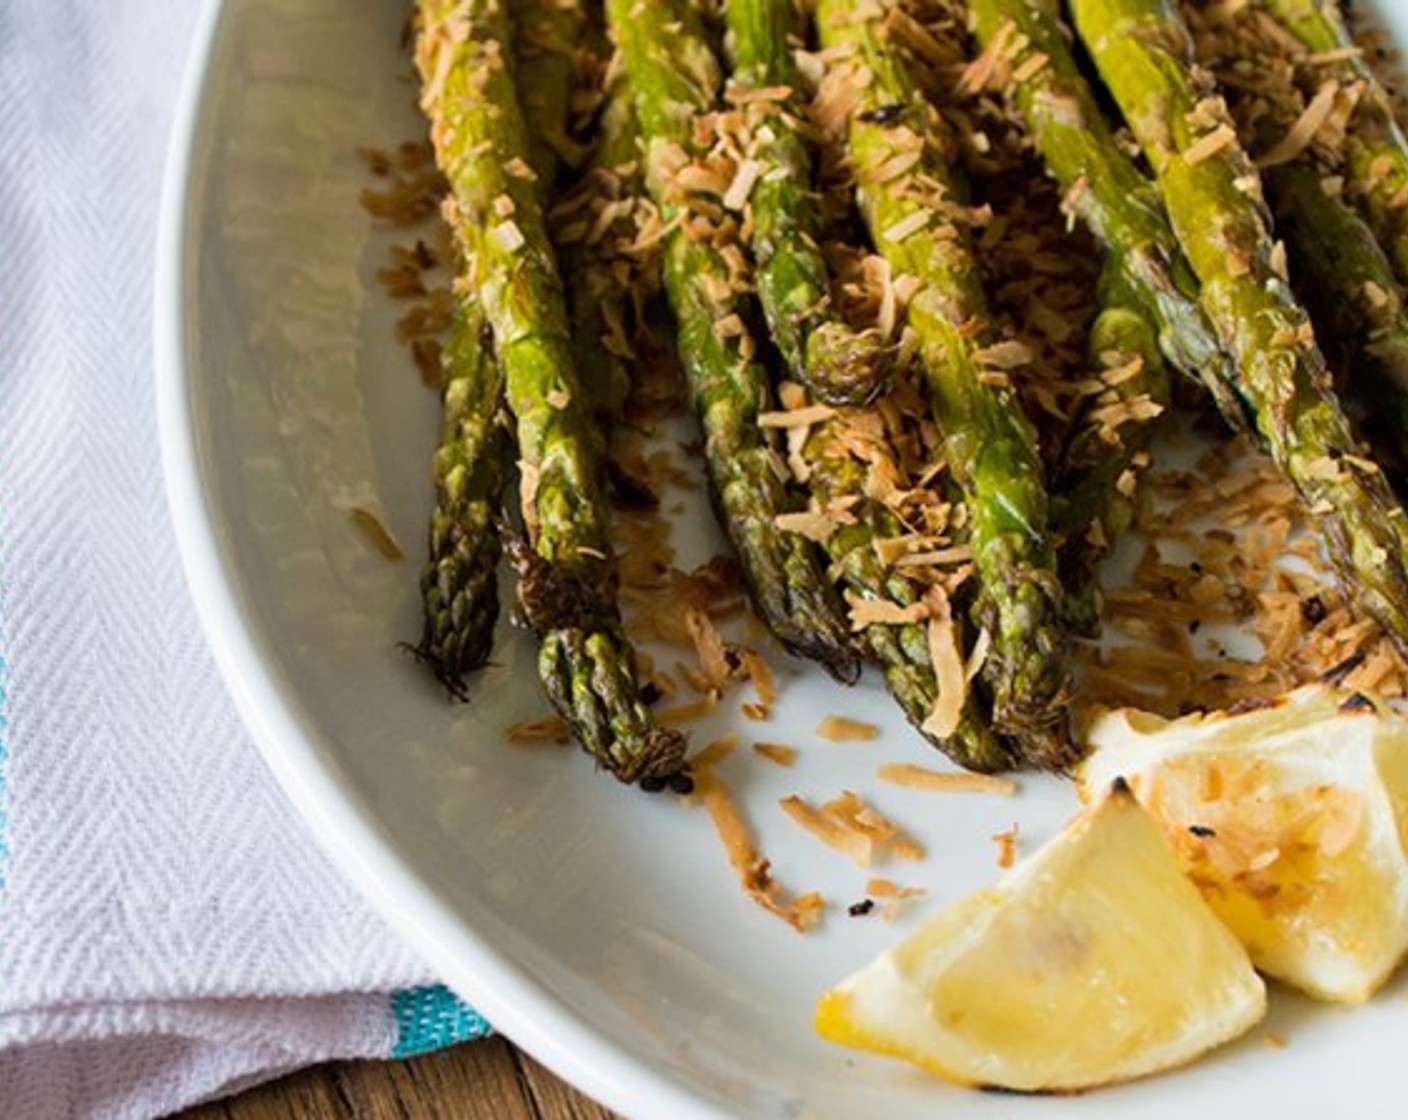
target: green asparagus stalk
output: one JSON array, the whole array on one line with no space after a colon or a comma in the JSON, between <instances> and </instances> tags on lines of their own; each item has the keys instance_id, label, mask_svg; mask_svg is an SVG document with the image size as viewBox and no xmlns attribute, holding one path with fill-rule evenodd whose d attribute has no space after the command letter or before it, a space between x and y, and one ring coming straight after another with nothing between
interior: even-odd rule
<instances>
[{"instance_id":1,"label":"green asparagus stalk","mask_svg":"<svg viewBox=\"0 0 1408 1120\"><path fill-rule=\"evenodd\" d=\"M1344 393L1356 407L1356 415L1380 462L1390 470L1401 494L1408 471L1408 319L1403 292L1389 262L1365 221L1342 200L1325 194L1318 170L1297 162L1270 169L1266 177L1278 228L1285 236L1293 285L1309 309L1320 333L1334 346L1335 366L1343 372Z\"/></svg>"},{"instance_id":2,"label":"green asparagus stalk","mask_svg":"<svg viewBox=\"0 0 1408 1120\"><path fill-rule=\"evenodd\" d=\"M619 258L613 251L611 231L595 231L589 244L577 218L595 221L601 206L645 192L639 170L621 171L639 163L638 134L631 97L620 72L610 75L597 125L595 144L583 145L571 137L568 124L583 51L603 54L609 49L580 0L513 0L515 75L522 94L524 117L533 137L533 166L540 179L551 182L562 164L575 168L585 164L584 173L555 208L570 215L562 224L567 229L577 226L571 237L553 237L561 260L579 372L589 401L606 433L620 417L630 389L629 341L624 326L632 321L628 284L618 277ZM649 271L649 265L630 264L634 280Z\"/></svg>"},{"instance_id":3,"label":"green asparagus stalk","mask_svg":"<svg viewBox=\"0 0 1408 1120\"><path fill-rule=\"evenodd\" d=\"M530 540L514 549L522 613L540 637L539 672L545 691L584 747L621 781L654 784L682 780L685 766L683 737L655 726L635 679L633 653L622 632L615 600L600 483L599 440L594 436L573 362L563 294L527 154L530 145L505 57L509 26L499 0L421 0L416 57L423 83L422 98L438 160L452 191L446 209L466 263L462 282L476 290L493 333L518 437L524 519Z\"/></svg>"},{"instance_id":4,"label":"green asparagus stalk","mask_svg":"<svg viewBox=\"0 0 1408 1120\"><path fill-rule=\"evenodd\" d=\"M1405 468L1404 438L1408 433L1408 323L1402 287L1367 221L1345 196L1342 181L1317 144L1288 151L1263 167L1263 177L1277 232L1284 238L1293 289L1309 310L1341 388L1383 465L1393 465L1397 482ZM1266 43L1256 18L1265 14L1257 9L1229 12L1187 8L1198 58L1225 86L1243 142L1254 152L1276 153L1293 123L1308 109L1305 94L1277 63L1295 61L1296 49L1263 60L1270 64L1249 92L1242 88L1247 42Z\"/></svg>"},{"instance_id":5,"label":"green asparagus stalk","mask_svg":"<svg viewBox=\"0 0 1408 1120\"><path fill-rule=\"evenodd\" d=\"M1348 369L1351 391L1362 374L1369 373L1381 388L1393 387L1397 393L1408 392L1408 323L1403 294L1390 263L1368 226L1350 206L1324 189L1322 172L1310 164L1295 162L1267 170L1268 193L1279 231L1286 237L1292 280L1330 339L1341 343L1342 368Z\"/></svg>"},{"instance_id":6,"label":"green asparagus stalk","mask_svg":"<svg viewBox=\"0 0 1408 1120\"><path fill-rule=\"evenodd\" d=\"M1012 394L985 377L984 360L997 340L988 321L977 269L962 224L967 220L962 188L944 157L941 124L884 34L886 4L854 6L841 0L823 0L818 6L819 39L832 56L852 103L847 122L847 144L863 216L880 251L896 274L914 275L922 283L908 305L908 326L916 333L926 386L944 439L949 467L962 489L970 515L979 593L974 612L992 640L982 672L992 691L996 728L1018 740L1026 764L1059 768L1071 759L1065 712L1071 684L1061 590L1048 531L1048 500L1034 434Z\"/></svg>"},{"instance_id":7,"label":"green asparagus stalk","mask_svg":"<svg viewBox=\"0 0 1408 1120\"><path fill-rule=\"evenodd\" d=\"M1276 463L1295 485L1319 525L1345 591L1403 648L1408 650L1408 572L1404 569L1408 522L1377 465L1363 457L1339 403L1308 317L1279 270L1259 179L1206 72L1194 65L1189 32L1169 0L1072 0L1076 28L1151 164L1175 231L1201 285L1201 304L1237 361L1241 396L1254 411L1256 430Z\"/></svg>"},{"instance_id":8,"label":"green asparagus stalk","mask_svg":"<svg viewBox=\"0 0 1408 1120\"><path fill-rule=\"evenodd\" d=\"M415 655L428 664L452 695L465 699L467 675L488 663L499 609L497 571L502 549L494 527L502 517L502 499L510 456L503 378L493 352L492 337L474 295L460 289L457 293L451 328L442 353L442 436L433 460L436 501L429 528L429 558L421 573L423 627Z\"/></svg>"},{"instance_id":9,"label":"green asparagus stalk","mask_svg":"<svg viewBox=\"0 0 1408 1120\"><path fill-rule=\"evenodd\" d=\"M1008 747L992 729L982 710L975 690L970 688L957 725L946 737L926 729L939 697L924 621L902 623L871 622L861 633L869 657L881 667L887 686L910 722L956 763L972 770L991 772L1009 768L1015 761ZM877 539L900 537L905 530L898 519L880 503L864 500L851 511L857 516L853 523L838 525L824 544L833 569L848 592L857 600L886 601L904 609L922 601L924 590L918 583L882 563L875 549ZM864 493L866 468L838 443L833 419L816 426L802 452L811 470L810 487L823 506Z\"/></svg>"},{"instance_id":10,"label":"green asparagus stalk","mask_svg":"<svg viewBox=\"0 0 1408 1120\"><path fill-rule=\"evenodd\" d=\"M773 339L790 372L821 399L832 404L861 404L871 399L884 387L885 367L882 341L876 331L855 332L835 317L830 308L827 267L819 246L819 202L812 190L812 160L796 124L803 112L802 83L793 52L805 29L795 0L729 0L726 7L728 51L734 88L746 95L768 91L772 96L742 102L741 110L751 118L749 157L762 165L750 195L754 225L751 239L759 298Z\"/></svg>"},{"instance_id":11,"label":"green asparagus stalk","mask_svg":"<svg viewBox=\"0 0 1408 1120\"><path fill-rule=\"evenodd\" d=\"M795 507L784 482L786 469L758 422L773 400L769 373L753 354L747 323L749 308L739 291L739 276L724 248L743 258L736 244L720 245L729 235L727 218L714 223L680 183L679 176L705 154L695 129L715 106L722 79L696 10L687 0L640 4L633 0L607 0L608 25L623 57L645 143L646 180L669 228L664 257L664 286L678 325L678 345L705 436L705 454L715 501L741 562L757 610L774 634L792 651L819 661L840 681L855 681L860 661L845 626L837 596L823 574L813 544L798 535L778 531L775 517ZM709 199L711 210L723 210Z\"/></svg>"},{"instance_id":12,"label":"green asparagus stalk","mask_svg":"<svg viewBox=\"0 0 1408 1120\"><path fill-rule=\"evenodd\" d=\"M600 115L597 142L588 161L586 175L569 196L563 208L576 229L571 238L561 241L564 274L582 378L597 415L608 425L621 419L632 383L631 368L647 299L653 296L660 263L657 255L634 252L628 260L619 253L615 240L636 228L635 206L644 205L646 187L640 165L640 137L632 95L623 73L617 72L610 81ZM624 200L633 210L612 221L605 231L590 231L590 225L600 220L606 207L618 207Z\"/></svg>"},{"instance_id":13,"label":"green asparagus stalk","mask_svg":"<svg viewBox=\"0 0 1408 1120\"><path fill-rule=\"evenodd\" d=\"M513 64L522 114L530 136L528 159L544 188L552 184L561 166L576 167L586 158L586 148L570 135L571 103L579 67L578 54L593 29L583 0L508 0L511 23Z\"/></svg>"},{"instance_id":14,"label":"green asparagus stalk","mask_svg":"<svg viewBox=\"0 0 1408 1120\"><path fill-rule=\"evenodd\" d=\"M1060 0L970 0L976 31L986 51L1000 52L1012 68L1003 90L1021 115L1030 138L1063 191L1069 208L1095 233L1113 263L1105 270L1123 273L1121 283L1157 332L1160 347L1169 364L1206 387L1227 422L1239 430L1249 426L1249 417L1236 385L1236 369L1198 303L1198 284L1172 230L1157 189L1122 148L1073 56L1061 18Z\"/></svg>"},{"instance_id":15,"label":"green asparagus stalk","mask_svg":"<svg viewBox=\"0 0 1408 1120\"><path fill-rule=\"evenodd\" d=\"M1400 281L1408 283L1408 173L1408 140L1397 122L1389 95L1354 41L1333 0L1265 0L1268 11L1306 47L1316 71L1356 94L1356 103L1344 136L1343 151L1347 191L1363 208L1368 223L1390 259Z\"/></svg>"},{"instance_id":16,"label":"green asparagus stalk","mask_svg":"<svg viewBox=\"0 0 1408 1120\"><path fill-rule=\"evenodd\" d=\"M1063 454L1053 491L1053 524L1061 538L1060 569L1067 594L1067 617L1073 629L1089 637L1098 632L1100 607L1096 573L1100 561L1133 521L1136 475L1141 462L1147 462L1152 419L1167 409L1172 389L1155 330L1119 268L1107 266L1100 285L1101 310L1091 328L1087 350L1101 388L1087 399Z\"/></svg>"},{"instance_id":17,"label":"green asparagus stalk","mask_svg":"<svg viewBox=\"0 0 1408 1120\"><path fill-rule=\"evenodd\" d=\"M495 526L502 520L502 495L508 471L509 446L503 378L493 354L493 339L476 292L461 284L455 291L451 328L441 356L442 435L433 462L436 501L429 527L429 558L421 573L423 615L422 638L415 651L454 696L465 698L467 675L488 662L499 611L497 569L502 550ZM554 45L573 41L572 19L580 10L538 0L521 0L514 14L523 18L514 42L520 65L532 65L537 93L525 103L525 115L533 136L530 157L541 184L551 181L557 170L557 153L545 138L564 134L573 65L570 54Z\"/></svg>"}]
</instances>

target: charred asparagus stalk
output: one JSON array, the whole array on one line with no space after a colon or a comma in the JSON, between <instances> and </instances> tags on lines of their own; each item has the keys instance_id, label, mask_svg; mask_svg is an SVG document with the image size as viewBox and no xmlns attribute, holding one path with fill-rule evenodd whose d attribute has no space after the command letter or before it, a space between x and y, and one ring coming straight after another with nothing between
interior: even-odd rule
<instances>
[{"instance_id":1,"label":"charred asparagus stalk","mask_svg":"<svg viewBox=\"0 0 1408 1120\"><path fill-rule=\"evenodd\" d=\"M881 667L888 689L912 724L959 765L985 773L1010 767L1015 761L1008 747L991 728L974 689L969 689L960 711L947 717L948 726L935 725L939 693L925 619L908 622L872 622L861 631L868 654ZM901 537L904 530L898 518L881 504L865 500L854 508L855 522L838 525L825 543L835 573L854 600L888 602L900 608L911 608L924 600L924 588L899 571L882 563L876 550L876 540ZM838 440L835 419L816 426L803 451L811 471L810 487L822 506L852 498L865 492L865 467Z\"/></svg>"},{"instance_id":2,"label":"charred asparagus stalk","mask_svg":"<svg viewBox=\"0 0 1408 1120\"><path fill-rule=\"evenodd\" d=\"M591 23L585 5L579 0L509 0L513 64L523 118L531 137L528 158L542 186L545 203L551 185L561 166L578 167L587 156L586 148L571 136L569 125L571 118L570 106L580 64L578 55L591 32Z\"/></svg>"},{"instance_id":3,"label":"charred asparagus stalk","mask_svg":"<svg viewBox=\"0 0 1408 1120\"><path fill-rule=\"evenodd\" d=\"M803 111L801 81L792 52L804 33L800 12L793 0L729 0L726 11L728 33L726 40L740 111L748 117L749 158L757 163L756 179L751 190L752 238L758 294L773 340L792 374L825 402L863 404L883 387L885 367L880 337L876 331L855 332L831 314L827 266L820 250L818 200L812 192L812 160L797 125Z\"/></svg>"},{"instance_id":4,"label":"charred asparagus stalk","mask_svg":"<svg viewBox=\"0 0 1408 1120\"><path fill-rule=\"evenodd\" d=\"M756 608L773 633L792 651L817 660L841 681L855 681L860 663L843 621L840 603L821 570L814 546L802 537L778 531L775 517L795 506L784 485L785 468L758 421L773 401L769 373L755 356L747 322L750 309L740 293L742 255L735 230L717 199L690 192L688 171L708 155L698 133L706 130L722 84L718 63L706 41L697 10L686 0L640 4L632 0L607 0L608 23L623 58L644 139L647 183L669 229L664 256L665 288L678 325L678 344L706 440L705 453L715 501L741 562Z\"/></svg>"},{"instance_id":5,"label":"charred asparagus stalk","mask_svg":"<svg viewBox=\"0 0 1408 1120\"><path fill-rule=\"evenodd\" d=\"M429 526L429 558L421 573L423 624L421 640L415 651L454 696L465 698L467 676L488 662L499 609L497 569L502 549L495 527L502 518L502 498L510 456L503 378L493 351L492 336L474 294L457 290L451 329L442 353L442 437L432 462L436 499Z\"/></svg>"},{"instance_id":6,"label":"charred asparagus stalk","mask_svg":"<svg viewBox=\"0 0 1408 1120\"><path fill-rule=\"evenodd\" d=\"M984 48L1010 66L1002 87L1022 117L1030 138L1063 191L1070 209L1091 229L1111 257L1105 273L1119 272L1129 298L1156 328L1160 347L1169 364L1206 387L1226 420L1238 430L1250 424L1246 406L1237 389L1236 369L1198 302L1198 283L1177 241L1156 188L1123 150L1072 54L1061 18L1060 0L970 0L976 31Z\"/></svg>"},{"instance_id":7,"label":"charred asparagus stalk","mask_svg":"<svg viewBox=\"0 0 1408 1120\"><path fill-rule=\"evenodd\" d=\"M559 236L573 328L584 383L596 413L607 425L620 419L632 385L631 366L645 321L647 302L658 293L660 261L658 252L622 248L642 227L640 208L653 205L647 200L640 160L640 139L632 93L620 71L610 81L598 123L598 137L587 164L586 174L558 208L563 215Z\"/></svg>"},{"instance_id":8,"label":"charred asparagus stalk","mask_svg":"<svg viewBox=\"0 0 1408 1120\"><path fill-rule=\"evenodd\" d=\"M1256 430L1273 458L1297 488L1318 523L1344 588L1404 649L1408 649L1408 572L1404 569L1408 522L1377 465L1363 456L1350 431L1308 319L1279 269L1257 172L1240 145L1225 106L1206 72L1194 64L1189 32L1169 0L1073 0L1075 25L1152 166L1174 229L1201 285L1200 302L1237 362L1239 391L1254 413Z\"/></svg>"},{"instance_id":9,"label":"charred asparagus stalk","mask_svg":"<svg viewBox=\"0 0 1408 1120\"><path fill-rule=\"evenodd\" d=\"M1383 251L1365 222L1343 200L1327 195L1321 185L1322 176L1316 169L1297 163L1271 169L1266 177L1279 229L1285 235L1294 287L1306 304L1344 374L1344 390L1380 460L1391 469L1401 494L1408 464L1408 317L1403 292Z\"/></svg>"},{"instance_id":10,"label":"charred asparagus stalk","mask_svg":"<svg viewBox=\"0 0 1408 1120\"><path fill-rule=\"evenodd\" d=\"M1170 400L1169 378L1155 331L1120 269L1108 266L1100 285L1101 310L1091 328L1088 349L1099 387L1087 399L1062 458L1053 490L1053 523L1061 538L1060 569L1067 594L1067 616L1074 630L1090 637L1098 632L1100 604L1096 576L1099 562L1133 522L1137 468L1148 460L1147 450L1151 434L1149 422L1164 411Z\"/></svg>"},{"instance_id":11,"label":"charred asparagus stalk","mask_svg":"<svg viewBox=\"0 0 1408 1120\"><path fill-rule=\"evenodd\" d=\"M963 225L969 220L962 189L945 158L943 126L886 38L886 3L856 7L841 0L822 0L817 9L820 39L835 61L827 82L840 82L840 95L850 99L846 141L864 219L879 250L896 273L917 277L922 285L908 303L908 325L917 335L927 390L946 445L946 461L962 489L969 510L979 589L975 614L992 639L982 672L993 693L995 727L1016 739L1028 765L1058 768L1072 759L1064 712L1071 685L1061 591L1048 532L1048 500L1033 432L1011 393L993 385L984 364L997 341L989 324L977 270Z\"/></svg>"},{"instance_id":12,"label":"charred asparagus stalk","mask_svg":"<svg viewBox=\"0 0 1408 1120\"><path fill-rule=\"evenodd\" d=\"M1400 281L1408 283L1408 209L1402 201L1408 191L1408 140L1397 123L1389 96L1350 34L1333 0L1265 0L1268 11L1307 48L1306 64L1353 96L1356 102L1342 142L1347 193L1361 205L1372 230L1394 266Z\"/></svg>"},{"instance_id":13,"label":"charred asparagus stalk","mask_svg":"<svg viewBox=\"0 0 1408 1120\"><path fill-rule=\"evenodd\" d=\"M1309 109L1306 94L1295 79L1301 55L1264 31L1269 16L1262 7L1231 10L1190 4L1186 9L1198 58L1224 86L1243 143L1263 162L1263 178L1278 232L1285 240L1292 286L1309 310L1342 390L1384 464L1391 463L1399 480L1406 464L1402 435L1408 431L1408 322L1402 289L1390 262L1359 210L1344 195L1338 146L1318 144L1314 135L1292 145L1286 142ZM1262 64L1249 70L1246 60L1256 57Z\"/></svg>"},{"instance_id":14,"label":"charred asparagus stalk","mask_svg":"<svg viewBox=\"0 0 1408 1120\"><path fill-rule=\"evenodd\" d=\"M423 629L416 653L456 697L465 698L467 675L488 662L499 611L497 568L503 550L495 527L504 518L501 499L508 471L509 446L503 378L493 354L493 337L475 292L462 284L455 289L451 328L442 353L442 436L433 460L436 501L429 527L429 558L421 573ZM580 10L536 0L520 0L514 14L523 20L515 39L515 54L530 58L538 80L524 110L534 141L529 152L540 183L550 182L556 172L557 152L547 138L563 137L573 66L571 55L557 45L573 41L573 20Z\"/></svg>"},{"instance_id":15,"label":"charred asparagus stalk","mask_svg":"<svg viewBox=\"0 0 1408 1120\"><path fill-rule=\"evenodd\" d=\"M423 82L422 98L438 160L452 191L446 209L466 263L462 282L477 291L494 337L518 436L524 520L530 539L514 548L522 613L540 637L539 672L545 691L585 748L622 781L656 784L682 779L685 765L683 737L656 727L636 685L633 653L621 630L614 593L599 482L599 451L573 362L564 299L527 155L530 145L505 57L508 24L499 0L422 0L416 58Z\"/></svg>"}]
</instances>

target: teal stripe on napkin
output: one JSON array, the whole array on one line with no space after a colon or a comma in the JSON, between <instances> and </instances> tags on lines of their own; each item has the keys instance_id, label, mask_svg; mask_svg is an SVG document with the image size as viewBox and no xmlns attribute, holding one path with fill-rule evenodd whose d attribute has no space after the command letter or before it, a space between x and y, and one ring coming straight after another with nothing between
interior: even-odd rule
<instances>
[{"instance_id":1,"label":"teal stripe on napkin","mask_svg":"<svg viewBox=\"0 0 1408 1120\"><path fill-rule=\"evenodd\" d=\"M440 1049L460 1042L485 1037L492 1029L484 1018L460 1000L444 985L436 985L398 991L392 996L392 1008L397 1031L395 1044L391 1057L399 1059Z\"/></svg>"}]
</instances>

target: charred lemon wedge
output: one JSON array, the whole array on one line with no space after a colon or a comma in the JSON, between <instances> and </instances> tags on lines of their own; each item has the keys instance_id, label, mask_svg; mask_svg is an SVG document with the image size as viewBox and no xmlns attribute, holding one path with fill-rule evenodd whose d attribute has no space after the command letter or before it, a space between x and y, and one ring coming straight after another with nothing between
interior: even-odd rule
<instances>
[{"instance_id":1,"label":"charred lemon wedge","mask_svg":"<svg viewBox=\"0 0 1408 1120\"><path fill-rule=\"evenodd\" d=\"M1182 871L1160 828L1120 782L1075 820L1063 832L991 886L962 899L818 1000L815 1022L820 1035L834 1042L903 1059L956 1083L1029 1091L1075 1090L1131 1079L1183 1064L1249 1029L1265 1012L1265 990L1240 943L1215 916Z\"/></svg>"},{"instance_id":2,"label":"charred lemon wedge","mask_svg":"<svg viewBox=\"0 0 1408 1120\"><path fill-rule=\"evenodd\" d=\"M1093 749L1080 775L1085 788L1102 791L1117 775L1127 780L1141 803L1160 822L1184 870L1222 920L1239 936L1259 970L1320 999L1354 1002L1367 998L1386 980L1408 949L1408 859L1404 849L1408 822L1408 721L1364 696L1317 686L1301 689L1256 710L1165 720L1136 711L1114 711L1094 721L1088 736Z\"/></svg>"}]
</instances>

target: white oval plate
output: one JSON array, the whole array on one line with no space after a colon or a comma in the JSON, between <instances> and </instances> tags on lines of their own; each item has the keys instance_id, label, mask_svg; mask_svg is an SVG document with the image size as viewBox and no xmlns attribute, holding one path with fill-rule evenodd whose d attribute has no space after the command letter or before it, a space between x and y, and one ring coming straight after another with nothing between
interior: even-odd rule
<instances>
[{"instance_id":1,"label":"white oval plate","mask_svg":"<svg viewBox=\"0 0 1408 1120\"><path fill-rule=\"evenodd\" d=\"M340 866L446 979L504 1032L602 1102L635 1118L806 1117L824 1120L1117 1115L1144 1118L1257 1113L1281 1117L1398 1116L1408 1095L1408 983L1401 977L1370 1005L1350 1012L1314 1007L1278 991L1266 1026L1189 1070L1085 1097L1026 1099L956 1090L895 1064L829 1047L810 1028L815 995L899 937L920 916L996 875L994 834L1018 823L1024 851L1044 841L1075 807L1069 786L1026 778L1016 799L919 793L876 784L880 760L936 761L871 679L847 694L808 669L786 666L778 715L765 726L740 719L735 695L714 728L736 726L745 744L726 768L781 882L824 892L832 904L822 928L802 937L743 898L703 811L617 787L576 750L506 745L506 724L542 714L529 643L505 630L500 662L476 681L472 703L453 706L396 645L418 634L416 571L430 495L428 469L438 406L391 337L396 312L372 280L392 235L375 228L358 203L367 175L354 150L415 136L414 84L398 42L406 7L392 0L230 0L207 18L169 169L159 266L157 314L163 454L184 560L205 627L242 712L273 771ZM926 861L862 872L799 833L775 805L786 792L826 798L858 789L925 842ZM846 917L873 872L929 891L898 923ZM812 731L830 710L875 720L885 728L876 744L825 744ZM388 563L348 519L357 504L376 508L410 555ZM706 557L720 545L698 500L678 519L696 531L683 545L686 560ZM745 749L756 737L795 743L803 757L785 771ZM1271 1031L1285 1036L1285 1051L1265 1044ZM1393 4L1390 16L1404 31L1408 14Z\"/></svg>"}]
</instances>

